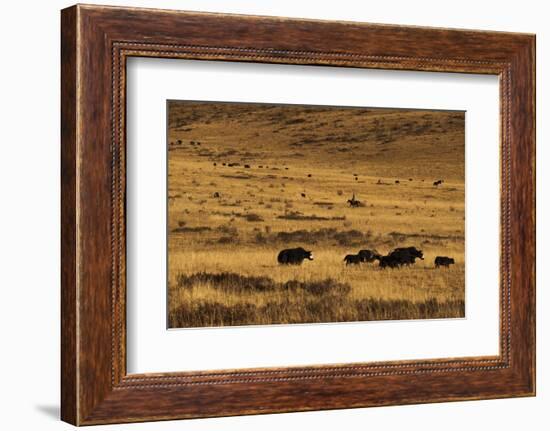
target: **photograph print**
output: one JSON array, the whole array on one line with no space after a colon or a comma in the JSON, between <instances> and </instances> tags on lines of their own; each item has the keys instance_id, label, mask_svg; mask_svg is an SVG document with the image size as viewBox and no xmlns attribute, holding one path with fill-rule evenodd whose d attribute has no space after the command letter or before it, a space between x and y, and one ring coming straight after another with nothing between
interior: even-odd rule
<instances>
[{"instance_id":1,"label":"photograph print","mask_svg":"<svg viewBox=\"0 0 550 431\"><path fill-rule=\"evenodd\" d=\"M463 318L465 312L465 111L168 100L167 105L167 238L168 328L183 328L350 322L385 320Z\"/></svg>"}]
</instances>

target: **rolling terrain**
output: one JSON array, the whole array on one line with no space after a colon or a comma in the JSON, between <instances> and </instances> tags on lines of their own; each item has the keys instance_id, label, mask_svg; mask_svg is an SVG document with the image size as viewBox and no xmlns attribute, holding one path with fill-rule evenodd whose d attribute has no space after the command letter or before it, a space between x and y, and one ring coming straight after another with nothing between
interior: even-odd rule
<instances>
[{"instance_id":1,"label":"rolling terrain","mask_svg":"<svg viewBox=\"0 0 550 431\"><path fill-rule=\"evenodd\" d=\"M391 319L464 317L464 112L445 111L189 102L169 101L168 128L168 275L169 327L181 327L328 322ZM345 266L343 256L364 249L376 249L381 255L404 245L422 249L426 258L409 267L381 270L376 262ZM281 249L300 246L313 251L314 259L297 266L278 265L277 254ZM435 256L452 256L456 263L448 268L434 268ZM361 204L351 208L347 201L355 197ZM434 186L434 181L442 179L442 185Z\"/></svg>"}]
</instances>

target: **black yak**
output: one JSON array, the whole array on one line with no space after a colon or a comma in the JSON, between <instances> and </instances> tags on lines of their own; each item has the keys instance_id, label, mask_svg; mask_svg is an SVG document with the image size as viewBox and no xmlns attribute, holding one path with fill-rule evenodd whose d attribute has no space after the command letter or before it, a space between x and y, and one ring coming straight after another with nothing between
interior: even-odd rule
<instances>
[{"instance_id":1,"label":"black yak","mask_svg":"<svg viewBox=\"0 0 550 431\"><path fill-rule=\"evenodd\" d=\"M379 260L380 267L385 268L385 267L396 268L405 265L409 265L414 264L416 259L418 258L422 260L424 259L422 251L417 249L414 247L405 247L403 248L397 248L389 253L387 256L380 256L376 258Z\"/></svg>"},{"instance_id":2,"label":"black yak","mask_svg":"<svg viewBox=\"0 0 550 431\"><path fill-rule=\"evenodd\" d=\"M385 256L381 256L378 258L379 262L379 266L382 268L395 268L400 267L402 263L400 261L397 257L390 254L390 255Z\"/></svg>"},{"instance_id":3,"label":"black yak","mask_svg":"<svg viewBox=\"0 0 550 431\"><path fill-rule=\"evenodd\" d=\"M346 265L355 264L360 264L362 261L361 257L359 254L355 255L350 254L345 256L344 260L346 263Z\"/></svg>"},{"instance_id":4,"label":"black yak","mask_svg":"<svg viewBox=\"0 0 550 431\"><path fill-rule=\"evenodd\" d=\"M280 264L293 265L301 265L304 259L313 260L313 256L312 251L307 251L301 247L297 247L299 248L285 249L279 252L277 259Z\"/></svg>"},{"instance_id":5,"label":"black yak","mask_svg":"<svg viewBox=\"0 0 550 431\"><path fill-rule=\"evenodd\" d=\"M435 259L434 263L436 268L440 267L438 266L443 266L447 267L450 265L455 263L454 258L450 258L445 256L437 256Z\"/></svg>"},{"instance_id":6,"label":"black yak","mask_svg":"<svg viewBox=\"0 0 550 431\"><path fill-rule=\"evenodd\" d=\"M416 258L424 260L423 253L422 251L417 249L414 247L403 247L401 248L397 248L393 250L390 254L398 257L404 260L408 260L408 263L414 263ZM412 258L412 262L410 262L411 260Z\"/></svg>"},{"instance_id":7,"label":"black yak","mask_svg":"<svg viewBox=\"0 0 550 431\"><path fill-rule=\"evenodd\" d=\"M381 257L381 255L375 250L363 249L358 252L358 256L360 256L362 262L366 262L370 263Z\"/></svg>"}]
</instances>

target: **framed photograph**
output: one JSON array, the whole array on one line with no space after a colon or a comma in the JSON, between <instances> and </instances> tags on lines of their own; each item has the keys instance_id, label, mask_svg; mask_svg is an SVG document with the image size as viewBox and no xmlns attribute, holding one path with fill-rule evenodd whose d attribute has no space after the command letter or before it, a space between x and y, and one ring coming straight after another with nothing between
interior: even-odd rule
<instances>
[{"instance_id":1,"label":"framed photograph","mask_svg":"<svg viewBox=\"0 0 550 431\"><path fill-rule=\"evenodd\" d=\"M81 5L62 10L62 156L62 420L82 425L528 396L535 395L535 35Z\"/></svg>"}]
</instances>

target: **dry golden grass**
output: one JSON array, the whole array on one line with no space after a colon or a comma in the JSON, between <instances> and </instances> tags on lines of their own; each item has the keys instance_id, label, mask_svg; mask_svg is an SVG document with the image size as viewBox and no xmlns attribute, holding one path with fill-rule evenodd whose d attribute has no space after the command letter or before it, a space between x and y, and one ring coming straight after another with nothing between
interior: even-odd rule
<instances>
[{"instance_id":1,"label":"dry golden grass","mask_svg":"<svg viewBox=\"0 0 550 431\"><path fill-rule=\"evenodd\" d=\"M169 326L202 326L464 316L464 113L434 111L314 108L273 106L171 103L169 122L169 186L168 217L169 245ZM409 268L383 270L373 263L347 268L342 261L344 256L364 248L375 248L384 254L397 246L416 246L424 251L426 259ZM213 274L230 273L245 277L267 277L280 288L267 291L219 288L210 282L181 286L177 279L198 273ZM295 267L277 265L276 257L279 249L300 246L314 252L315 260ZM285 289L280 287L292 280L307 283L328 283L326 295L314 295L303 289ZM453 257L457 264L447 269L434 269L433 260L438 255ZM365 205L351 209L346 201L354 194ZM339 283L349 288L330 294L330 283ZM434 187L432 182L444 178L443 186Z\"/></svg>"}]
</instances>

